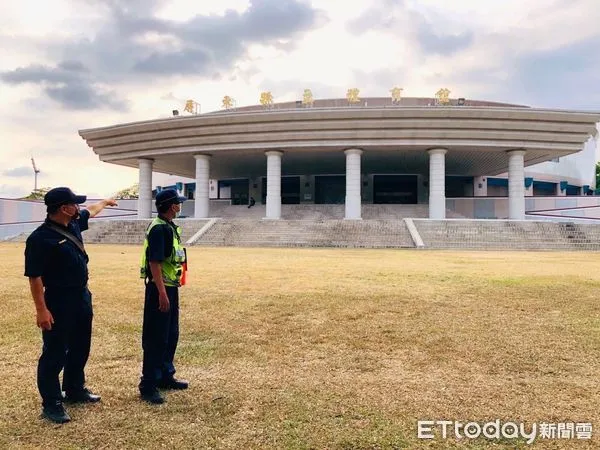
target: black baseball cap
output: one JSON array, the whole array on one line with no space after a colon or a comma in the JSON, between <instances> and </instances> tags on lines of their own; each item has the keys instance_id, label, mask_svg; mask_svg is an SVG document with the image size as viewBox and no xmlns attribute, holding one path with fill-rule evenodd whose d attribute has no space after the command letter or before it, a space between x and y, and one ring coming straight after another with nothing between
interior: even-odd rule
<instances>
[{"instance_id":1,"label":"black baseball cap","mask_svg":"<svg viewBox=\"0 0 600 450\"><path fill-rule=\"evenodd\" d=\"M175 189L165 189L156 194L155 202L157 207L161 206L165 206L173 204L178 204L182 203L187 200L187 198L179 195Z\"/></svg>"},{"instance_id":2,"label":"black baseball cap","mask_svg":"<svg viewBox=\"0 0 600 450\"><path fill-rule=\"evenodd\" d=\"M66 187L58 187L52 189L45 194L44 199L44 203L48 206L59 206L67 204L82 204L87 200L87 196L81 195L76 195L70 188Z\"/></svg>"}]
</instances>

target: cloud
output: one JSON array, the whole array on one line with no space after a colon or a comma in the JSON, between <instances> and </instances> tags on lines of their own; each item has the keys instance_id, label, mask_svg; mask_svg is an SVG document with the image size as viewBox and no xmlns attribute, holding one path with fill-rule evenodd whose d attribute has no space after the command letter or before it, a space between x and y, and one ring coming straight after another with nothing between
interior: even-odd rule
<instances>
[{"instance_id":1,"label":"cloud","mask_svg":"<svg viewBox=\"0 0 600 450\"><path fill-rule=\"evenodd\" d=\"M353 78L357 86L364 88L360 90L367 91L371 89L374 91L373 95L376 96L384 95L385 96L390 95L389 92L392 87L397 86L402 83L405 78L408 71L406 68L387 68L375 71L355 70L353 72Z\"/></svg>"},{"instance_id":2,"label":"cloud","mask_svg":"<svg viewBox=\"0 0 600 450\"><path fill-rule=\"evenodd\" d=\"M352 33L361 34L371 31L386 32L404 40L407 45L416 45L421 52L428 54L440 54L448 55L467 48L474 42L474 32L464 27L431 10L425 12L416 10L407 6L403 0L378 0L358 17L347 23L347 30Z\"/></svg>"},{"instance_id":3,"label":"cloud","mask_svg":"<svg viewBox=\"0 0 600 450\"><path fill-rule=\"evenodd\" d=\"M113 92L105 92L89 84L76 82L67 85L51 87L46 88L46 92L49 97L66 107L78 110L100 109L106 107L119 111L126 111L129 103L124 100L117 98Z\"/></svg>"},{"instance_id":4,"label":"cloud","mask_svg":"<svg viewBox=\"0 0 600 450\"><path fill-rule=\"evenodd\" d=\"M287 101L302 100L304 89L311 89L314 99L337 98L345 96L345 91L336 86L334 86L317 81L307 81L290 79L286 80L264 79L259 83L258 88L262 91L272 91L275 103Z\"/></svg>"},{"instance_id":5,"label":"cloud","mask_svg":"<svg viewBox=\"0 0 600 450\"><path fill-rule=\"evenodd\" d=\"M507 82L519 96L536 103L540 106L557 107L557 106L600 110L600 93L596 88L600 66L600 59L596 56L600 45L600 33L594 37L570 44L556 49L537 52L530 52L517 59L515 66L516 70Z\"/></svg>"},{"instance_id":6,"label":"cloud","mask_svg":"<svg viewBox=\"0 0 600 450\"><path fill-rule=\"evenodd\" d=\"M146 48L140 48L140 56L133 65L133 71L142 74L154 74L173 75L191 73L197 76L211 77L216 71L231 70L237 61L244 58L249 45L254 44L271 45L281 50L291 50L289 39L313 28L320 22L320 15L306 3L296 0L253 0L246 11L240 13L229 9L224 15L196 16L183 24L157 19L142 19L125 15L117 15L118 27L125 36L140 38L151 33L170 38L173 45L162 49L150 51Z\"/></svg>"},{"instance_id":7,"label":"cloud","mask_svg":"<svg viewBox=\"0 0 600 450\"><path fill-rule=\"evenodd\" d=\"M47 82L52 84L59 83L69 83L77 80L81 73L86 71L85 67L80 62L74 61L62 61L57 67L53 68L37 64L22 68L18 68L12 71L2 73L0 78L7 83L15 84L29 82L37 83L42 82Z\"/></svg>"},{"instance_id":8,"label":"cloud","mask_svg":"<svg viewBox=\"0 0 600 450\"><path fill-rule=\"evenodd\" d=\"M416 34L416 40L422 50L427 53L431 54L450 55L454 53L467 48L471 46L474 40L474 34L470 31L466 31L455 34L436 32L429 22L423 20L418 26Z\"/></svg>"},{"instance_id":9,"label":"cloud","mask_svg":"<svg viewBox=\"0 0 600 450\"><path fill-rule=\"evenodd\" d=\"M22 186L13 185L9 184L0 184L0 198L7 198L12 199L17 198L21 198L25 196L32 191Z\"/></svg>"},{"instance_id":10,"label":"cloud","mask_svg":"<svg viewBox=\"0 0 600 450\"><path fill-rule=\"evenodd\" d=\"M0 80L10 84L32 83L42 86L47 96L67 108L86 109L106 108L120 111L127 109L127 102L114 91L106 89L108 85L116 87L151 82L172 77L192 77L208 80L221 78L237 68L237 63L248 57L248 48L255 44L271 46L284 53L294 48L293 40L323 23L323 14L303 0L252 0L245 11L228 10L222 15L197 15L185 21L176 21L159 18L155 14L165 2L102 0L99 7L105 16L102 24L92 37L71 37L67 39L51 39L39 44L46 47L49 59L59 62L54 65L33 64L0 73ZM75 61L68 55L79 55Z\"/></svg>"},{"instance_id":11,"label":"cloud","mask_svg":"<svg viewBox=\"0 0 600 450\"><path fill-rule=\"evenodd\" d=\"M33 168L29 167L17 167L15 168L14 168L3 171L3 176L12 177L28 177L33 175Z\"/></svg>"},{"instance_id":12,"label":"cloud","mask_svg":"<svg viewBox=\"0 0 600 450\"><path fill-rule=\"evenodd\" d=\"M375 0L372 6L347 24L347 29L357 33L377 34L380 29L396 44L395 54L402 55L385 68L353 70L353 76L357 83L364 87L390 86L398 83L406 88L405 96L432 95L440 87L449 87L453 96L529 105L539 107L600 110L600 92L595 87L600 67L600 59L596 57L600 42L600 36L595 19L589 18L596 5L588 0L579 0L571 2L543 0L526 8L511 0L505 11L498 8L488 15L483 8L467 7L467 3L434 8L412 2Z\"/></svg>"},{"instance_id":13,"label":"cloud","mask_svg":"<svg viewBox=\"0 0 600 450\"><path fill-rule=\"evenodd\" d=\"M478 60L477 67L449 59L446 65L450 68L423 77L424 82L431 84L447 84L455 95L494 101L508 102L536 107L600 110L600 93L595 87L600 71L600 60L594 56L600 46L600 32L596 36L546 50L537 50L525 49L511 54L507 52L502 59ZM498 35L486 41L490 49L495 46L494 42L506 42L506 36Z\"/></svg>"},{"instance_id":14,"label":"cloud","mask_svg":"<svg viewBox=\"0 0 600 450\"><path fill-rule=\"evenodd\" d=\"M347 30L351 33L358 34L362 34L372 30L393 30L397 24L397 19L399 14L405 15L408 11L406 8L403 0L394 1L386 0L375 0L373 4L357 17L349 21L346 25Z\"/></svg>"},{"instance_id":15,"label":"cloud","mask_svg":"<svg viewBox=\"0 0 600 450\"><path fill-rule=\"evenodd\" d=\"M93 82L88 69L80 61L66 60L58 63L55 68L37 64L19 68L12 71L8 71L0 74L0 80L10 84L17 84L30 83L42 85L47 96L65 107L77 110L109 108L122 111L127 109L127 104L122 100L118 99L113 91L106 91Z\"/></svg>"}]
</instances>

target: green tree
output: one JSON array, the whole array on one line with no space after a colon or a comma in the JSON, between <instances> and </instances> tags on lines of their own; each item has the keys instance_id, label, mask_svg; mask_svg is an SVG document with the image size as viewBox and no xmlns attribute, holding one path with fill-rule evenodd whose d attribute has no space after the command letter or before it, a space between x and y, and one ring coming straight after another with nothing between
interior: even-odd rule
<instances>
[{"instance_id":1,"label":"green tree","mask_svg":"<svg viewBox=\"0 0 600 450\"><path fill-rule=\"evenodd\" d=\"M51 188L49 187L44 187L42 188L38 188L37 190L33 190L30 194L25 197L21 199L28 200L43 200L45 195Z\"/></svg>"},{"instance_id":2,"label":"green tree","mask_svg":"<svg viewBox=\"0 0 600 450\"><path fill-rule=\"evenodd\" d=\"M600 193L600 163L599 161L596 165L595 171L596 177L596 186L595 193L598 194Z\"/></svg>"},{"instance_id":3,"label":"green tree","mask_svg":"<svg viewBox=\"0 0 600 450\"><path fill-rule=\"evenodd\" d=\"M140 184L136 183L135 184L127 188L121 190L117 192L114 196L115 199L138 199L139 197L139 185Z\"/></svg>"}]
</instances>

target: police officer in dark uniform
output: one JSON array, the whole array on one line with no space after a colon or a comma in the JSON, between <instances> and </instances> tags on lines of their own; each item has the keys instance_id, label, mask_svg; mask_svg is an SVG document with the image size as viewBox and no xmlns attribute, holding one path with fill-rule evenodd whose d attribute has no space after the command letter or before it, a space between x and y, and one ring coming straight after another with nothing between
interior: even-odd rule
<instances>
[{"instance_id":1,"label":"police officer in dark uniform","mask_svg":"<svg viewBox=\"0 0 600 450\"><path fill-rule=\"evenodd\" d=\"M49 191L44 199L48 214L45 222L27 238L25 252L25 276L29 278L30 287L37 313L37 324L42 330L43 347L37 370L37 382L42 401L42 415L52 421L58 423L67 423L70 419L63 406L63 401L82 403L97 403L101 398L86 388L84 370L90 351L92 327L92 296L88 288L88 256L83 245L81 232L87 230L89 218L97 215L107 206L117 206L113 199L106 199L81 210L78 206L86 201L86 196L75 195L68 187L58 187ZM59 380L59 374L64 367L62 389Z\"/></svg>"},{"instance_id":2,"label":"police officer in dark uniform","mask_svg":"<svg viewBox=\"0 0 600 450\"><path fill-rule=\"evenodd\" d=\"M188 388L188 381L175 379L174 355L176 351L179 334L179 291L186 262L186 253L181 242L181 229L173 223L173 219L179 216L182 204L187 198L179 196L175 189L166 189L156 194L156 204L158 215L148 227L142 253L141 276L146 282L142 338L143 358L142 376L139 385L141 399L153 404L160 404L165 402L158 389L174 389L179 390Z\"/></svg>"}]
</instances>

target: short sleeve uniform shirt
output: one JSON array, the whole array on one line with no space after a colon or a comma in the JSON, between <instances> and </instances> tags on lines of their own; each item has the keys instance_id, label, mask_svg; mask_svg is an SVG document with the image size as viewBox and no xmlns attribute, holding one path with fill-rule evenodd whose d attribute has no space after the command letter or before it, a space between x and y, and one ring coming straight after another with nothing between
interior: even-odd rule
<instances>
[{"instance_id":1,"label":"short sleeve uniform shirt","mask_svg":"<svg viewBox=\"0 0 600 450\"><path fill-rule=\"evenodd\" d=\"M64 236L48 226L50 220L48 219L27 238L25 252L25 269L24 276L29 277L42 277L43 285L47 288L75 288L86 287L88 280L88 257L72 242ZM82 242L82 232L88 229L89 211L84 209L80 213L80 217L70 222L67 227L59 224L54 224L69 232Z\"/></svg>"}]
</instances>

